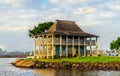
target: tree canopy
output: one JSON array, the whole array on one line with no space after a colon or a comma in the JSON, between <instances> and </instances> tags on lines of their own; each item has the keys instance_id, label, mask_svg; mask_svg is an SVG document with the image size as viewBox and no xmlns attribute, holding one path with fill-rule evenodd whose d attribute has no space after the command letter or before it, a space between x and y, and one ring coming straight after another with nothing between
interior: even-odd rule
<instances>
[{"instance_id":1,"label":"tree canopy","mask_svg":"<svg viewBox=\"0 0 120 76\"><path fill-rule=\"evenodd\" d=\"M52 24L53 26L53 22L43 22L45 23L40 23L36 26L34 26L34 28L29 30L29 36L33 38L33 36L34 36L43 32L46 30L48 30L51 26Z\"/></svg>"},{"instance_id":2,"label":"tree canopy","mask_svg":"<svg viewBox=\"0 0 120 76\"><path fill-rule=\"evenodd\" d=\"M120 37L116 38L118 39L112 41L110 44L110 49L115 49L116 50L120 49Z\"/></svg>"}]
</instances>

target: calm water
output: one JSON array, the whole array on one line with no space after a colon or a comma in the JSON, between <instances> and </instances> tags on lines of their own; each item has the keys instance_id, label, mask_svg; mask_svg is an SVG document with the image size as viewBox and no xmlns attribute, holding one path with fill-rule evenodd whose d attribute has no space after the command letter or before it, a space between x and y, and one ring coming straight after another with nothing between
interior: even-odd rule
<instances>
[{"instance_id":1,"label":"calm water","mask_svg":"<svg viewBox=\"0 0 120 76\"><path fill-rule=\"evenodd\" d=\"M71 70L72 71L68 70L60 70L46 69L31 69L17 68L11 65L10 63L16 59L14 58L0 58L0 76L120 76L120 71L85 71Z\"/></svg>"}]
</instances>

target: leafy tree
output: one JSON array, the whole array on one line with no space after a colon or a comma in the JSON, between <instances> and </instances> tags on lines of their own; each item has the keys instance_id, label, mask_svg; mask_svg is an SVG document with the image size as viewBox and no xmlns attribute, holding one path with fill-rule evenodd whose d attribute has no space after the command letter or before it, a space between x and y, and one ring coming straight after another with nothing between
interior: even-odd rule
<instances>
[{"instance_id":1,"label":"leafy tree","mask_svg":"<svg viewBox=\"0 0 120 76\"><path fill-rule=\"evenodd\" d=\"M110 44L110 49L116 49L116 50L120 49L120 37L118 37L117 40L113 40Z\"/></svg>"},{"instance_id":2,"label":"leafy tree","mask_svg":"<svg viewBox=\"0 0 120 76\"><path fill-rule=\"evenodd\" d=\"M29 36L33 38L33 36L34 36L43 32L46 30L48 30L51 26L52 24L53 26L53 22L45 22L43 23L39 23L38 26L34 26L34 28L29 30Z\"/></svg>"}]
</instances>

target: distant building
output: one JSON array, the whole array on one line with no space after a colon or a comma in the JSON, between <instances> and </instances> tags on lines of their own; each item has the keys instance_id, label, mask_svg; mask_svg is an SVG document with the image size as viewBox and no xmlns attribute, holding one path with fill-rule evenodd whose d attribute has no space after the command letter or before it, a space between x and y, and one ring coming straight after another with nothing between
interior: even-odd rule
<instances>
[{"instance_id":1,"label":"distant building","mask_svg":"<svg viewBox=\"0 0 120 76\"><path fill-rule=\"evenodd\" d=\"M85 32L79 27L78 27L74 21L59 20L55 20L57 21L51 26L49 30L37 35L38 36L34 37L34 57L41 58L48 58L61 57L59 58L63 57L67 57L82 56L86 56L92 54L92 46L96 47L96 52L98 49L98 38L99 36L91 34ZM89 50L87 49L89 46Z\"/></svg>"},{"instance_id":2,"label":"distant building","mask_svg":"<svg viewBox=\"0 0 120 76\"><path fill-rule=\"evenodd\" d=\"M117 50L113 50L109 51L106 51L106 55L109 56L118 56L119 55L119 51Z\"/></svg>"},{"instance_id":3,"label":"distant building","mask_svg":"<svg viewBox=\"0 0 120 76\"><path fill-rule=\"evenodd\" d=\"M0 56L3 56L7 54L7 52L5 51L0 51Z\"/></svg>"}]
</instances>

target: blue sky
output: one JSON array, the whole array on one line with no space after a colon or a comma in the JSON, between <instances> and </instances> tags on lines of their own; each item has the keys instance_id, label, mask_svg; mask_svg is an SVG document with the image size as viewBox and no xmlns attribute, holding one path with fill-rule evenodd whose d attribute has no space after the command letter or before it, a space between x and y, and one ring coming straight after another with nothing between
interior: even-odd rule
<instances>
[{"instance_id":1,"label":"blue sky","mask_svg":"<svg viewBox=\"0 0 120 76\"><path fill-rule=\"evenodd\" d=\"M24 50L26 51L33 50L33 41L28 35L28 30L32 28L39 23L44 22L51 21L55 21L56 19L71 20L76 21L76 25L77 24L86 32L87 32L99 35L100 36L99 41L99 49L105 50L104 49L110 50L109 49L109 43L113 40L120 36L120 30L119 32L120 24L120 0L11 0L0 0L0 47L9 51L20 50Z\"/></svg>"}]
</instances>

